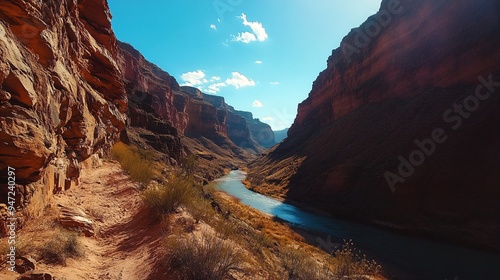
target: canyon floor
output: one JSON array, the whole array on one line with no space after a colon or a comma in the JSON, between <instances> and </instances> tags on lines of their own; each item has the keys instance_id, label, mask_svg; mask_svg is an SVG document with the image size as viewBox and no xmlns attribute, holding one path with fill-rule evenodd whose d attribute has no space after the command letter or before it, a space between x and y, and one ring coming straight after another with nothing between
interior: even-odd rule
<instances>
[{"instance_id":1,"label":"canyon floor","mask_svg":"<svg viewBox=\"0 0 500 280\"><path fill-rule=\"evenodd\" d=\"M143 279L146 272L155 271L155 267L162 253L161 241L162 237L161 225L155 222L151 217L146 209L137 189L137 184L131 181L123 171L118 163L105 161L101 167L84 171L81 178L81 185L55 197L50 206L46 211L47 215L39 219L30 220L24 228L19 233L18 241L22 251L30 255L49 238L59 230L53 221L57 217L58 205L63 205L69 207L77 207L85 211L95 223L96 229L96 236L91 238L83 237L79 239L83 246L84 256L76 259L68 259L66 265L56 267L42 263L37 264L37 269L49 272L60 279L108 279L112 280ZM1 270L0 279L15 279L19 274Z\"/></svg>"},{"instance_id":2,"label":"canyon floor","mask_svg":"<svg viewBox=\"0 0 500 280\"><path fill-rule=\"evenodd\" d=\"M238 269L233 270L228 279L284 279L284 275L314 266L332 269L337 265L332 256L307 243L307 235L297 233L286 224L276 221L272 217L242 204L236 199L224 193L211 190L213 201L225 214L215 214L214 209L205 209L202 220L194 222L194 215L182 207L160 219L149 210L141 196L139 185L131 180L116 161L104 160L100 166L83 170L80 185L54 197L51 203L45 208L41 217L29 219L23 227L18 231L17 244L18 255L31 257L37 262L36 270L49 273L59 280L86 279L133 280L138 279L174 279L167 266L165 261L170 249L166 242L171 238L183 240L198 238L207 232L224 240L238 253L241 259ZM55 264L48 262L41 252L54 237L64 231L57 221L61 213L61 206L72 209L81 209L94 224L95 234L91 238L80 234L78 238L82 254L76 257L68 257L63 264ZM0 279L17 279L19 274L8 271L4 265L0 270ZM373 275L357 275L365 279L385 279L380 273ZM7 244L7 240L0 240L0 244Z\"/></svg>"}]
</instances>

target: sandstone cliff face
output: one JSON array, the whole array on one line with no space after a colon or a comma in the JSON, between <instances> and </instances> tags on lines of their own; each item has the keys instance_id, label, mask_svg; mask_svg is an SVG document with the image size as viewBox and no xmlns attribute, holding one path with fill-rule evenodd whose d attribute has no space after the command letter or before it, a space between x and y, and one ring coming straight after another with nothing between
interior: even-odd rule
<instances>
[{"instance_id":1,"label":"sandstone cliff face","mask_svg":"<svg viewBox=\"0 0 500 280\"><path fill-rule=\"evenodd\" d=\"M106 1L102 0L23 1L22 0L0 1L0 180L2 184L0 191L0 203L7 198L5 185L8 166L15 168L19 194L17 207L25 204L37 188L44 193L43 197L48 197L52 192L68 188L78 182L80 163L111 145L125 125L126 97L120 70L115 59L117 54L116 40L110 25L110 16Z\"/></svg>"},{"instance_id":2,"label":"sandstone cliff face","mask_svg":"<svg viewBox=\"0 0 500 280\"><path fill-rule=\"evenodd\" d=\"M173 159L178 160L183 156L182 144L178 141L179 137L185 136L194 138L203 137L218 141L221 137L227 137L238 146L256 152L261 150L260 146L252 140L249 126L247 120L236 113L234 109L226 104L223 98L205 94L195 88L189 87L180 87L175 79L167 73L148 61L136 50L128 44L119 42L121 57L120 64L124 74L127 92L130 101L129 110L129 122L132 127L139 127L146 128L154 133L159 134L158 129L151 128L161 123L164 131L162 141L166 140L167 135L171 135L167 149L163 148L161 152L168 152ZM155 141L152 136L148 136L150 146L158 146L159 137Z\"/></svg>"},{"instance_id":3,"label":"sandstone cliff face","mask_svg":"<svg viewBox=\"0 0 500 280\"><path fill-rule=\"evenodd\" d=\"M394 223L409 229L436 233L449 239L458 239L500 249L499 231L495 226L500 221L498 159L500 155L499 105L500 57L500 5L494 0L466 1L387 1L383 2L379 13L345 37L339 49L334 50L327 63L327 69L319 75L308 98L299 105L298 115L284 142L251 165L250 179L257 190L308 203L336 214L374 222L381 221ZM410 162L414 167L405 166L404 161ZM428 142L433 139L435 148Z\"/></svg>"},{"instance_id":4,"label":"sandstone cliff face","mask_svg":"<svg viewBox=\"0 0 500 280\"><path fill-rule=\"evenodd\" d=\"M270 147L274 142L274 135L269 125L261 122L257 119L254 119L252 113L248 112L235 110L232 106L226 104L223 97L205 94L195 88L189 87L182 87L183 91L197 101L200 107L197 111L203 112L204 115L190 114L196 117L189 122L195 128L188 131L195 135L209 135L215 133L225 135L234 143L238 146L253 152L258 152L262 151L262 147Z\"/></svg>"},{"instance_id":5,"label":"sandstone cliff face","mask_svg":"<svg viewBox=\"0 0 500 280\"><path fill-rule=\"evenodd\" d=\"M175 79L167 73L148 61L134 48L127 43L118 42L119 50L119 63L123 73L123 77L129 102L127 114L128 118L127 123L129 128L139 128L137 134L141 138L151 147L168 155L168 157L175 161L179 161L184 153L180 138L188 124L188 114L181 108L184 104L180 104L173 91L179 91L180 88ZM129 142L128 136L122 137L122 141ZM127 132L132 133L132 129L127 129Z\"/></svg>"}]
</instances>

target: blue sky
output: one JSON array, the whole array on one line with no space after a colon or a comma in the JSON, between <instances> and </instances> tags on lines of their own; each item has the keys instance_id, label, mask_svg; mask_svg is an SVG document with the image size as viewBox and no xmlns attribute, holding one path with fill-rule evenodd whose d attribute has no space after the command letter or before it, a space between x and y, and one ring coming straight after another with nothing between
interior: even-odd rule
<instances>
[{"instance_id":1,"label":"blue sky","mask_svg":"<svg viewBox=\"0 0 500 280\"><path fill-rule=\"evenodd\" d=\"M227 103L239 110L251 111L254 116L271 125L274 131L289 127L295 118L298 104L306 98L317 75L326 68L326 61L332 50L338 47L343 37L353 28L357 27L380 8L380 0L315 0L309 1L281 0L144 0L140 2L128 0L108 0L113 17L112 24L118 39L131 44L141 52L146 58L174 76L181 85L191 85L201 88L204 92L225 97Z\"/></svg>"}]
</instances>

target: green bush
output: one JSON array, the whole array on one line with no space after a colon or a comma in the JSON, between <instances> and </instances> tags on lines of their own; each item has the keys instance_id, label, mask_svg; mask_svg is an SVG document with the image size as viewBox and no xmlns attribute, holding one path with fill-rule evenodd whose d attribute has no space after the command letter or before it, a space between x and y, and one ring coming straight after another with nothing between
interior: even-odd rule
<instances>
[{"instance_id":1,"label":"green bush","mask_svg":"<svg viewBox=\"0 0 500 280\"><path fill-rule=\"evenodd\" d=\"M204 232L199 238L194 235L187 237L173 237L167 240L168 255L167 262L168 269L179 279L186 280L221 280L230 278L231 271L239 270L242 263L242 254L231 243L211 234Z\"/></svg>"},{"instance_id":2,"label":"green bush","mask_svg":"<svg viewBox=\"0 0 500 280\"><path fill-rule=\"evenodd\" d=\"M129 146L121 142L118 142L112 147L111 152L112 157L118 161L124 170L128 173L132 180L140 183L147 184L155 177L156 173L155 162L151 159L155 158L152 152L140 149L136 147Z\"/></svg>"}]
</instances>

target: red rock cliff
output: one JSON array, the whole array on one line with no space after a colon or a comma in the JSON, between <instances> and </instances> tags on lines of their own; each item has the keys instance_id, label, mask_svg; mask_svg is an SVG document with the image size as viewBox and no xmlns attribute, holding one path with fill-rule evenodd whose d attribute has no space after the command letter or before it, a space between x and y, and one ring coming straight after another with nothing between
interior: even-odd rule
<instances>
[{"instance_id":1,"label":"red rock cliff","mask_svg":"<svg viewBox=\"0 0 500 280\"><path fill-rule=\"evenodd\" d=\"M174 136L203 137L214 139L221 137L227 137L238 146L254 151L260 151L261 147L251 137L248 122L244 117L235 113L234 109L226 104L222 97L207 95L195 88L189 87L180 87L174 77L145 59L138 51L128 44L119 42L121 57L120 64L123 71L130 103L129 110L130 124L135 127L145 127L157 133L152 126L158 126L158 123L163 123L161 127L170 127L166 133ZM183 153L179 150L172 157L178 161ZM175 144L171 143L169 150L175 149Z\"/></svg>"},{"instance_id":2,"label":"red rock cliff","mask_svg":"<svg viewBox=\"0 0 500 280\"><path fill-rule=\"evenodd\" d=\"M495 227L500 219L500 190L497 186L500 179L497 162L500 155L499 105L500 55L500 4L493 0L467 1L432 1L388 0L383 2L380 11L344 38L339 49L334 50L327 63L327 69L318 76L307 99L299 105L298 115L284 142L268 154L251 165L250 180L258 190L303 202L336 214L374 222L381 221L390 222L416 231L429 232L448 239L458 239L500 249L499 231ZM414 167L408 167L404 160L412 163Z\"/></svg>"},{"instance_id":3,"label":"red rock cliff","mask_svg":"<svg viewBox=\"0 0 500 280\"><path fill-rule=\"evenodd\" d=\"M78 182L80 163L111 145L125 125L126 97L120 70L115 59L117 54L116 40L110 24L110 15L106 0L23 1L19 0L0 1L0 181L6 183L7 165L15 168L19 194L17 206L21 206L38 190L44 193L45 197L54 191L64 189ZM0 203L6 198L4 184L0 191Z\"/></svg>"}]
</instances>

